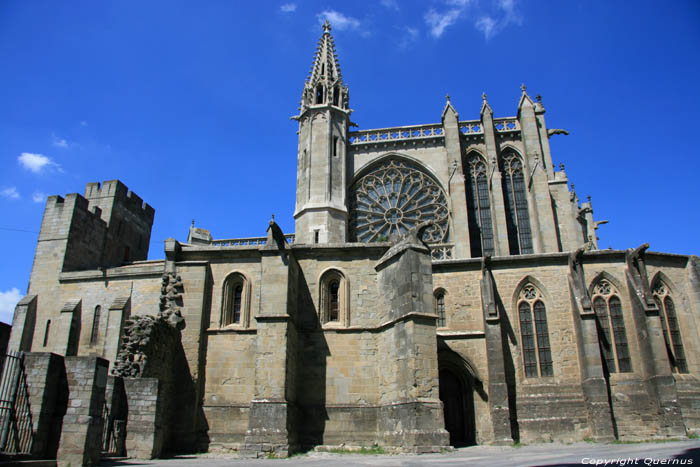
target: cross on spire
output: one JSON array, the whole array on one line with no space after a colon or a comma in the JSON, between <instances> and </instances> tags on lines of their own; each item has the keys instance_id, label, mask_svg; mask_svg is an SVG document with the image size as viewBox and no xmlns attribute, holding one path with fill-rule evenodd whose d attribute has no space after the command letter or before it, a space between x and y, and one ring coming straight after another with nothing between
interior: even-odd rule
<instances>
[{"instance_id":1,"label":"cross on spire","mask_svg":"<svg viewBox=\"0 0 700 467\"><path fill-rule=\"evenodd\" d=\"M332 28L328 20L326 19L323 24L323 30L324 34L329 34Z\"/></svg>"},{"instance_id":2,"label":"cross on spire","mask_svg":"<svg viewBox=\"0 0 700 467\"><path fill-rule=\"evenodd\" d=\"M523 83L522 83L520 88L523 93L527 92L526 91L526 85Z\"/></svg>"}]
</instances>

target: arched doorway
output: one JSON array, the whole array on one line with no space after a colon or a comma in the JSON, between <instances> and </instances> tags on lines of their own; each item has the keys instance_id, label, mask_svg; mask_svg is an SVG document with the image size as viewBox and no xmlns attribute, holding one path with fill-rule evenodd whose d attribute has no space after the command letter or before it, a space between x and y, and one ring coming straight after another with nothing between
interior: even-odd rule
<instances>
[{"instance_id":1,"label":"arched doorway","mask_svg":"<svg viewBox=\"0 0 700 467\"><path fill-rule=\"evenodd\" d=\"M439 379L439 395L443 405L445 428L450 434L450 444L455 447L472 445L476 444L476 433L474 403L474 389L473 376L459 365L458 357L450 351L451 355L440 362ZM442 351L440 357L447 357Z\"/></svg>"}]
</instances>

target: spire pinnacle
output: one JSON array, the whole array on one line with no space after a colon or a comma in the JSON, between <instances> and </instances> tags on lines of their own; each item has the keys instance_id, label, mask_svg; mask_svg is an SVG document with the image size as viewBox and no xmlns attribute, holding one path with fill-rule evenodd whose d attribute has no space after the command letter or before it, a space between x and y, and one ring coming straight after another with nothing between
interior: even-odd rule
<instances>
[{"instance_id":1,"label":"spire pinnacle","mask_svg":"<svg viewBox=\"0 0 700 467\"><path fill-rule=\"evenodd\" d=\"M323 33L316 48L312 65L304 87L301 105L302 109L311 105L325 104L348 109L348 90L346 85L344 84L336 51L333 37L330 33L332 27L327 19L322 24Z\"/></svg>"},{"instance_id":2,"label":"spire pinnacle","mask_svg":"<svg viewBox=\"0 0 700 467\"><path fill-rule=\"evenodd\" d=\"M522 93L526 93L526 86L523 82L520 87L520 88L522 92Z\"/></svg>"}]
</instances>

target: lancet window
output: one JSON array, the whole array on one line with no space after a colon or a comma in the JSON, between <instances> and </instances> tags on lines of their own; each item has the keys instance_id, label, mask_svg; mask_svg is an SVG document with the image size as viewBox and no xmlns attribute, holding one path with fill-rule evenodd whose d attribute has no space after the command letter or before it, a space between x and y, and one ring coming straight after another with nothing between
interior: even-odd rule
<instances>
[{"instance_id":1,"label":"lancet window","mask_svg":"<svg viewBox=\"0 0 700 467\"><path fill-rule=\"evenodd\" d=\"M320 320L322 324L326 324L347 325L349 321L348 298L348 283L343 273L338 270L332 269L324 273L320 281L320 307Z\"/></svg>"},{"instance_id":2,"label":"lancet window","mask_svg":"<svg viewBox=\"0 0 700 467\"><path fill-rule=\"evenodd\" d=\"M233 273L228 276L224 282L223 293L221 326L236 325L247 326L248 321L249 299L249 291L250 285L245 276L239 273Z\"/></svg>"},{"instance_id":3,"label":"lancet window","mask_svg":"<svg viewBox=\"0 0 700 467\"><path fill-rule=\"evenodd\" d=\"M397 157L392 157L381 161L373 166L353 184L349 192L350 212L350 241L367 242L386 241L393 237L399 236L421 223L430 220L434 222L423 234L423 240L429 243L439 243L448 241L449 214L445 193L435 180L414 163Z\"/></svg>"},{"instance_id":4,"label":"lancet window","mask_svg":"<svg viewBox=\"0 0 700 467\"><path fill-rule=\"evenodd\" d=\"M471 257L477 257L494 254L494 241L486 163L480 156L473 154L468 157L465 166L465 180L466 186L469 229L471 252Z\"/></svg>"},{"instance_id":5,"label":"lancet window","mask_svg":"<svg viewBox=\"0 0 700 467\"><path fill-rule=\"evenodd\" d=\"M521 336L524 367L526 377L553 376L553 368L546 313L546 307L539 289L533 285L529 283L522 288L520 293L517 308L518 308Z\"/></svg>"},{"instance_id":6,"label":"lancet window","mask_svg":"<svg viewBox=\"0 0 700 467\"><path fill-rule=\"evenodd\" d=\"M631 362L621 302L617 288L606 279L602 279L594 286L592 297L593 306L597 321L597 328L601 353L609 373L624 372L631 372Z\"/></svg>"},{"instance_id":7,"label":"lancet window","mask_svg":"<svg viewBox=\"0 0 700 467\"><path fill-rule=\"evenodd\" d=\"M446 326L445 305L445 298L446 292L442 289L437 289L434 294L434 298L435 314L438 316L437 327L441 328Z\"/></svg>"},{"instance_id":8,"label":"lancet window","mask_svg":"<svg viewBox=\"0 0 700 467\"><path fill-rule=\"evenodd\" d=\"M673 371L680 373L689 373L677 317L674 301L670 295L668 287L663 282L659 280L654 287L652 292L655 300L661 312L661 322L668 355Z\"/></svg>"},{"instance_id":9,"label":"lancet window","mask_svg":"<svg viewBox=\"0 0 700 467\"><path fill-rule=\"evenodd\" d=\"M502 163L503 189L510 254L512 255L533 253L533 248L526 192L526 187L522 160L515 152L511 151L501 157Z\"/></svg>"},{"instance_id":10,"label":"lancet window","mask_svg":"<svg viewBox=\"0 0 700 467\"><path fill-rule=\"evenodd\" d=\"M93 318L93 322L91 332L90 341L90 345L93 346L96 344L99 332L99 327L101 311L101 306L97 305L94 310Z\"/></svg>"}]
</instances>

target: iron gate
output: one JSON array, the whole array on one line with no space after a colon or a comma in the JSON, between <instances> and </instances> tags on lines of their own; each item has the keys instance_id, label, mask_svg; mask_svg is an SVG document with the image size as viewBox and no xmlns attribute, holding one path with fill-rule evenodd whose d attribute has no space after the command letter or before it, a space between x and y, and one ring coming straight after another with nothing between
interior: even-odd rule
<instances>
[{"instance_id":1,"label":"iron gate","mask_svg":"<svg viewBox=\"0 0 700 467\"><path fill-rule=\"evenodd\" d=\"M28 387L26 381L23 352L10 352L6 355L0 385L0 452L11 454L30 454L33 438L31 413Z\"/></svg>"}]
</instances>

